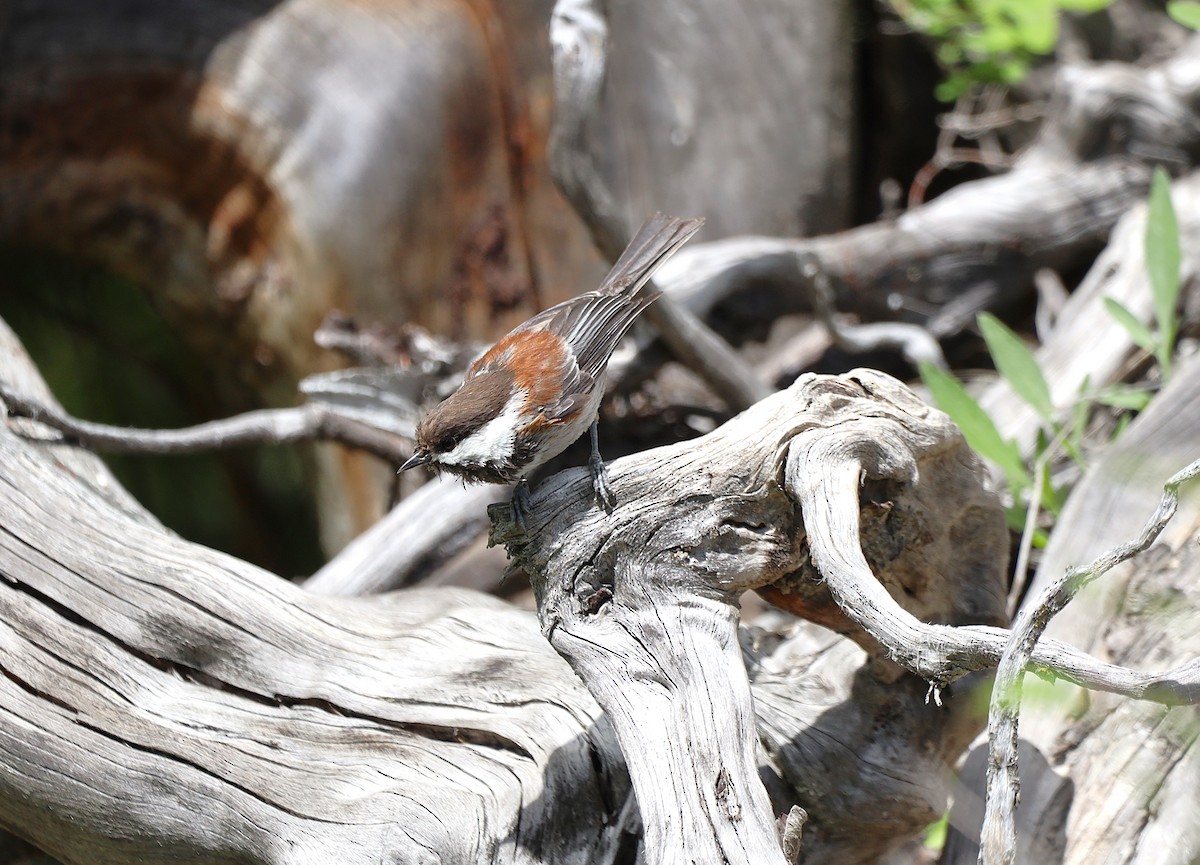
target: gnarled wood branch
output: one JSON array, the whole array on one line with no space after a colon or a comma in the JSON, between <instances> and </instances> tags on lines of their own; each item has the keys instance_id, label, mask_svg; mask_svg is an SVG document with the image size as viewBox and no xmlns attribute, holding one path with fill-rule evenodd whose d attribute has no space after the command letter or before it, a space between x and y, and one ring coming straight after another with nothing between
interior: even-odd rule
<instances>
[{"instance_id":1,"label":"gnarled wood branch","mask_svg":"<svg viewBox=\"0 0 1200 865\"><path fill-rule=\"evenodd\" d=\"M516 529L507 505L492 506L493 535L533 580L543 631L589 686L617 730L641 805L650 861L780 861L774 823L746 737L752 715L747 677L733 650L737 595L749 588L809 619L848 634L870 653L872 678L891 683L906 669L930 683L934 695L969 672L996 666L1010 634L992 625L1003 621L1006 535L997 501L983 488L984 471L951 423L892 378L860 369L843 377L804 376L786 392L774 395L701 439L619 460L609 470L618 505L608 514L591 505L586 472L565 472L547 480L534 494L524 533ZM1146 674L1107 664L1062 644L1044 641L1032 651L1032 668L1098 689L1169 703L1200 701L1200 663L1189 663L1164 674Z\"/></svg>"},{"instance_id":2,"label":"gnarled wood branch","mask_svg":"<svg viewBox=\"0 0 1200 865\"><path fill-rule=\"evenodd\" d=\"M876 674L892 682L901 672L886 662L874 638L838 612L810 561L812 504L794 493L793 465L810 457L815 472L824 459L837 467L855 460L845 436L864 442L884 438L907 456L905 476L875 463L865 472L863 498L835 503L865 512L862 539L886 585L934 622L1002 622L1005 532L998 502L981 488L981 467L943 416L920 403L898 383L882 374L860 371L842 378L805 376L789 391L767 399L700 440L619 460L609 470L619 504L611 514L596 510L585 495L583 474L566 472L549 479L535 492L524 535L515 530L505 505L492 506L496 536L533 579L544 632L588 685L614 724L628 762L643 814L647 850L654 862L714 861L741 862L784 861L754 756L753 716L746 672L736 647L737 595L746 589L765 588L771 599L849 634L877 655ZM824 440L835 443L819 460L811 452ZM856 524L850 531L850 543L860 543Z\"/></svg>"},{"instance_id":3,"label":"gnarled wood branch","mask_svg":"<svg viewBox=\"0 0 1200 865\"><path fill-rule=\"evenodd\" d=\"M460 590L417 590L373 601L318 597L237 559L186 541L165 530L124 493L95 457L73 447L16 434L31 421L13 418L0 428L0 822L67 863L214 861L313 863L403 861L611 863L627 825L615 819L627 788L621 756L596 704L542 640L530 615L486 596ZM48 404L52 400L8 330L0 325L0 376Z\"/></svg>"}]
</instances>

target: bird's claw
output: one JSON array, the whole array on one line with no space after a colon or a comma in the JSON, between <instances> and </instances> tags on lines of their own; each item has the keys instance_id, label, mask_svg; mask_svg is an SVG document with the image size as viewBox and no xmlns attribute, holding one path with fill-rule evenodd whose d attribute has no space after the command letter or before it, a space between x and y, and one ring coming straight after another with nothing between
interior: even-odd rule
<instances>
[{"instance_id":1,"label":"bird's claw","mask_svg":"<svg viewBox=\"0 0 1200 865\"><path fill-rule=\"evenodd\" d=\"M593 454L589 460L589 465L594 493L599 506L610 514L617 503L610 485L606 466L599 454Z\"/></svg>"},{"instance_id":2,"label":"bird's claw","mask_svg":"<svg viewBox=\"0 0 1200 865\"><path fill-rule=\"evenodd\" d=\"M589 430L591 449L589 460L589 467L596 500L600 507L607 513L611 513L615 506L616 500L609 483L609 479L606 466L599 452L598 439L598 421L593 421Z\"/></svg>"},{"instance_id":3,"label":"bird's claw","mask_svg":"<svg viewBox=\"0 0 1200 865\"><path fill-rule=\"evenodd\" d=\"M530 494L527 479L521 478L514 489L511 501L511 508L514 522L521 535L527 534L527 518L530 508Z\"/></svg>"}]
</instances>

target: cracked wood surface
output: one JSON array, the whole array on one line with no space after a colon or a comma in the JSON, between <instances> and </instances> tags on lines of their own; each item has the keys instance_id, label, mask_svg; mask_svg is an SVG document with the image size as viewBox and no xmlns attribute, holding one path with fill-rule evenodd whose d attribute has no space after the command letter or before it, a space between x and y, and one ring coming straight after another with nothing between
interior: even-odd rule
<instances>
[{"instance_id":1,"label":"cracked wood surface","mask_svg":"<svg viewBox=\"0 0 1200 865\"><path fill-rule=\"evenodd\" d=\"M459 590L412 590L370 599L319 598L235 559L189 543L165 531L119 488L96 458L73 447L36 441L45 429L21 418L0 429L0 822L68 862L307 862L321 860L419 862L630 862L639 845L640 822L620 751L595 702L538 633L533 616L485 596ZM718 692L683 704L659 695L678 723L665 729L642 717L644 735L665 747L705 730L733 746L739 762L754 761L754 779L733 764L706 775L708 819L748 822L744 799L759 776L768 782L753 804L763 816L748 851L774 844L773 817L799 801L810 813L801 856L805 863L868 862L930 822L954 760L980 723L966 699L940 707L924 704L925 686L830 633L802 622L779 631L732 629L736 617L709 598L713 615L696 649L722 651L724 677L749 685L757 712L734 731L710 712L727 698ZM773 493L730 498L730 536L719 533L692 558L724 568L731 537L791 550L793 542L760 521L784 498ZM0 329L1 375L8 383L43 401L52 400L8 330ZM730 434L728 456L741 454L763 429L746 420ZM698 538L704 529L681 521L661 537ZM770 468L745 470L732 463L734 487Z\"/></svg>"},{"instance_id":2,"label":"cracked wood surface","mask_svg":"<svg viewBox=\"0 0 1200 865\"><path fill-rule=\"evenodd\" d=\"M5 426L0 436L0 822L67 862L367 862L597 862L627 783L619 753L595 703L539 636L530 615L476 592L415 590L369 601L317 597L239 560L183 540L164 530L122 492L97 459L73 448L30 441ZM0 332L0 375L44 399L50 398L9 331Z\"/></svg>"},{"instance_id":3,"label":"cracked wood surface","mask_svg":"<svg viewBox=\"0 0 1200 865\"><path fill-rule=\"evenodd\" d=\"M880 576L875 586L934 622L1002 622L1006 535L998 501L982 488L983 469L949 421L888 376L864 369L838 377L808 375L702 438L623 459L609 469L618 504L609 515L591 505L586 472L564 472L546 481L534 494L524 536L515 529L506 505L493 506L494 535L532 576L544 633L578 672L612 721L625 754L643 816L649 862L783 862L773 811L756 763L751 690L737 643L737 594L769 586L768 597L856 638L873 656L867 675L891 683L903 676L876 641L838 611L809 557L814 511L823 505L807 495L819 482L822 469L858 468L854 501L830 500L829 510L853 508L853 519L836 526L864 549ZM956 714L957 735L946 735L961 747L977 727ZM810 765L792 773L798 786L817 767ZM817 811L842 813L818 800ZM818 476L806 484L800 473Z\"/></svg>"}]
</instances>

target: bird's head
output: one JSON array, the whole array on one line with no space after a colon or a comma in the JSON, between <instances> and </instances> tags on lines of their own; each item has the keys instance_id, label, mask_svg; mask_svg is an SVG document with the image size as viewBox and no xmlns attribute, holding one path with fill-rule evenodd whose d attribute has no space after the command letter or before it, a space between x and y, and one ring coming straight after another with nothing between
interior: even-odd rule
<instances>
[{"instance_id":1,"label":"bird's head","mask_svg":"<svg viewBox=\"0 0 1200 865\"><path fill-rule=\"evenodd\" d=\"M473 480L495 480L513 471L517 437L522 425L522 414L526 401L526 393L514 387L513 376L503 368L484 371L468 379L458 390L425 416L416 428L416 446L412 457L400 467L400 472L426 463L436 470L449 472Z\"/></svg>"}]
</instances>

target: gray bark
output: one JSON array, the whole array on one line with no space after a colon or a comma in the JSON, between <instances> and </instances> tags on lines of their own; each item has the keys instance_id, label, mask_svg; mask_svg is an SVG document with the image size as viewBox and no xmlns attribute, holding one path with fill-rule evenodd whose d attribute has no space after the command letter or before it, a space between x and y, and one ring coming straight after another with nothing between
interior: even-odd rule
<instances>
[{"instance_id":1,"label":"gray bark","mask_svg":"<svg viewBox=\"0 0 1200 865\"><path fill-rule=\"evenodd\" d=\"M980 720L963 699L942 708L929 705L890 722L878 739L851 719L894 698L916 704L928 691L887 660L901 655L840 613L831 598L814 533L824 520L845 521L837 528L855 549L865 550L878 576L877 590L928 620L945 623L1002 622L1005 531L997 500L982 488L982 468L946 420L889 377L863 370L838 378L807 376L701 439L625 458L609 468L618 506L609 514L592 507L585 472L565 472L546 480L534 495L524 535L512 525L508 505L493 505L494 538L505 541L513 561L532 576L544 633L586 682L617 730L642 810L649 862L784 861L753 747L751 689L736 643L737 596L746 589L768 588L767 597L813 620L845 631L867 648L871 661L855 675L863 690L852 695L838 737L868 735L858 746L860 759L870 766L875 747L903 749L888 765L912 783L904 794L871 771L829 785L815 780L802 726L782 716L793 736L766 736L791 782L802 790L829 794L799 800L809 815L801 862L869 861L930 822L951 763ZM853 496L821 499L824 474L854 471ZM939 742L915 765L909 748L928 736ZM909 771L941 765L919 781ZM777 708L782 694L773 690L763 701ZM892 691L869 682L905 682Z\"/></svg>"},{"instance_id":2,"label":"gray bark","mask_svg":"<svg viewBox=\"0 0 1200 865\"><path fill-rule=\"evenodd\" d=\"M38 441L45 428L25 418L0 431L0 629L4 647L0 668L0 809L4 824L68 862L307 861L626 862L639 836L637 811L629 808L623 757L597 704L539 636L532 616L472 592L415 590L369 599L318 598L262 571L166 533L124 495L93 457L61 444ZM737 633L735 613L710 593L692 604L676 586L681 609L708 639L670 630L695 647L694 660L720 655L726 688L699 702L655 701L676 718L670 729L638 717L644 740L673 744L706 729L726 744L726 771L694 775L691 789L708 796L712 819L733 819L751 850L773 850L774 816L798 801L811 813L801 856L805 862L868 862L930 821L944 795L948 767L979 725L968 701L929 706L924 683L850 643L807 627ZM685 444L647 458L699 466L703 456L738 458L723 482L733 493L711 501L729 521L714 534L681 518L660 534L694 548L664 563L716 574L731 566L747 581L765 565L770 575L794 568L770 552L802 542L787 495L760 485L777 472L770 460L756 466L744 440L765 460L807 405L801 390L782 395L727 430L724 449ZM1001 603L995 561L978 593L918 585L902 554L884 578L941 620L978 617L980 597ZM51 399L7 335L2 377L45 401ZM791 514L792 530L763 523L779 505ZM716 708L738 705L739 726L726 728ZM926 505L919 497L894 509L914 519ZM546 492L583 479L571 471L548 482ZM843 384L806 380L838 401ZM637 469L635 460L612 467L619 484ZM660 841L663 823L647 821L646 839ZM973 478L970 460L949 469ZM643 803L642 818L663 812Z\"/></svg>"}]
</instances>

